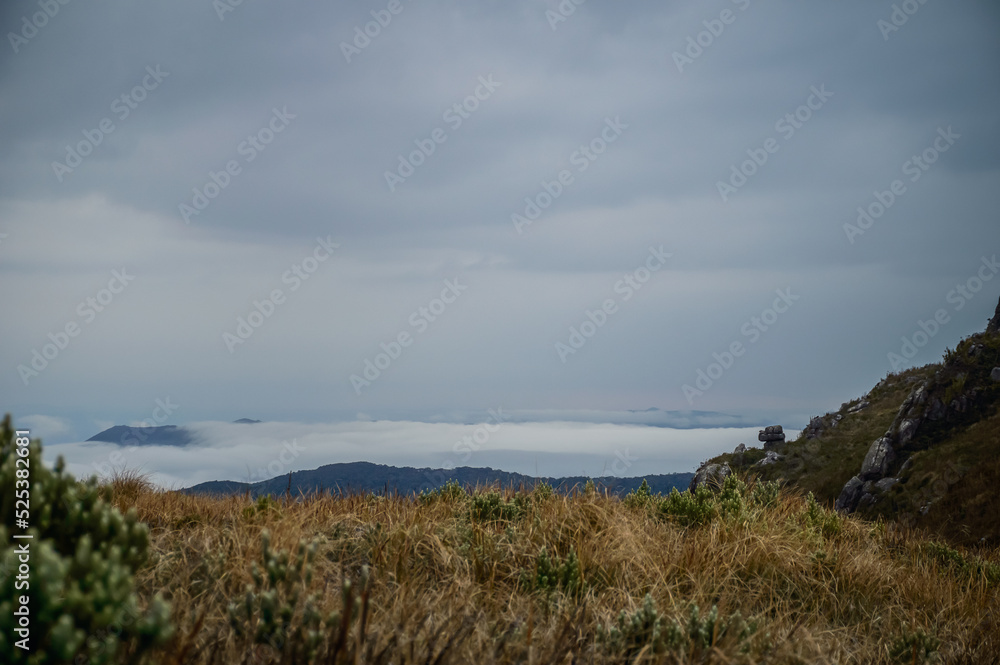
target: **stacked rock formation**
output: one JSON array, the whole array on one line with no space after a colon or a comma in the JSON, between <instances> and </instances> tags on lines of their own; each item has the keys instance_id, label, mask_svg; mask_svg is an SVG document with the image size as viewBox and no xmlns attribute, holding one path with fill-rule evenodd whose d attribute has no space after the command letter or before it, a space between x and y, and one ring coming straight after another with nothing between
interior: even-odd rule
<instances>
[{"instance_id":1,"label":"stacked rock formation","mask_svg":"<svg viewBox=\"0 0 1000 665\"><path fill-rule=\"evenodd\" d=\"M764 429L759 431L758 440L764 443L764 450L770 450L785 442L785 436L781 425L769 426Z\"/></svg>"}]
</instances>

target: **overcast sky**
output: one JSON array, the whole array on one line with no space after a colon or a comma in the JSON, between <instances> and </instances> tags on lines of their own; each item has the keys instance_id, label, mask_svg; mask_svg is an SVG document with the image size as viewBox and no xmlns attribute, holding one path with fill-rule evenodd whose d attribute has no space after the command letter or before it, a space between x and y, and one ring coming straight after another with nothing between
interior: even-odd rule
<instances>
[{"instance_id":1,"label":"overcast sky","mask_svg":"<svg viewBox=\"0 0 1000 665\"><path fill-rule=\"evenodd\" d=\"M308 424L377 419L478 422L491 410L706 410L794 428L866 391L894 368L935 361L964 336L983 329L997 302L1000 192L1000 10L994 2L673 2L440 1L332 3L180 0L168 3L52 3L7 2L0 17L0 265L4 310L0 323L0 389L5 409L41 428L53 442L83 440L104 427L167 415L156 400L175 403L164 424L251 418Z\"/></svg>"}]
</instances>

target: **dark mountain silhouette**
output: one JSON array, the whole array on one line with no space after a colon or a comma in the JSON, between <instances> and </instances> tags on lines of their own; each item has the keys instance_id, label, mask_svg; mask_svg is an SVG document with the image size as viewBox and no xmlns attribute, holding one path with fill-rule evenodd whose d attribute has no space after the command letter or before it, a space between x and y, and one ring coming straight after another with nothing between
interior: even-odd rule
<instances>
[{"instance_id":1,"label":"dark mountain silhouette","mask_svg":"<svg viewBox=\"0 0 1000 665\"><path fill-rule=\"evenodd\" d=\"M172 426L142 427L114 426L91 437L88 441L97 441L113 443L125 446L160 445L185 447L195 440L191 433L182 427Z\"/></svg>"},{"instance_id":2,"label":"dark mountain silhouette","mask_svg":"<svg viewBox=\"0 0 1000 665\"><path fill-rule=\"evenodd\" d=\"M577 486L582 489L588 479L584 476L561 478L537 478L521 474L486 468L461 467L450 470L390 466L363 462L328 464L313 470L300 471L266 480L250 483L231 481L208 481L180 491L184 493L222 495L250 493L253 497L270 494L279 495L289 491L293 496L328 491L335 493L392 492L408 495L435 489L450 481L469 487L498 485L503 488L531 488L541 482L546 482L558 491L567 493ZM623 494L638 488L645 478L653 492L669 493L674 487L685 490L693 477L693 473L675 473L634 478L603 477L593 479L596 485L614 494Z\"/></svg>"}]
</instances>

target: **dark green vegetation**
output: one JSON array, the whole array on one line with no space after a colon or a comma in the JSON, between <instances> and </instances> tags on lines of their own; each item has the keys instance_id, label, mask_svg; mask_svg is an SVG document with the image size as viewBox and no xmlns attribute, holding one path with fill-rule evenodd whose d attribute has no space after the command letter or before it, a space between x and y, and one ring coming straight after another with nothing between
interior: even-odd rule
<instances>
[{"instance_id":1,"label":"dark green vegetation","mask_svg":"<svg viewBox=\"0 0 1000 665\"><path fill-rule=\"evenodd\" d=\"M27 446L17 446L9 415L0 426L0 508L4 516L0 532L0 663L69 663L80 657L93 664L131 662L170 638L170 608L157 597L146 598L143 611L133 588L133 573L146 563L150 537L146 525L139 522L134 508L124 515L102 499L103 490L93 481L81 484L62 470L61 462L51 471L42 465L40 444L36 439ZM14 613L26 595L30 612L28 651L15 645L25 636L14 631L23 624ZM19 490L29 503L27 531L14 523ZM31 535L30 539L15 539L12 534Z\"/></svg>"}]
</instances>

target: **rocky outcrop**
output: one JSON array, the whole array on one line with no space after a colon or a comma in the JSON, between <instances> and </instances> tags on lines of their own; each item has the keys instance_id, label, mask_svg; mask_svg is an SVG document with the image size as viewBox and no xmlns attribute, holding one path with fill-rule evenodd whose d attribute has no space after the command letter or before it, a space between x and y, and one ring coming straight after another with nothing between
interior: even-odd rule
<instances>
[{"instance_id":1,"label":"rocky outcrop","mask_svg":"<svg viewBox=\"0 0 1000 665\"><path fill-rule=\"evenodd\" d=\"M764 429L759 431L758 440L764 443L764 450L770 450L784 443L786 438L781 425L769 426Z\"/></svg>"},{"instance_id":2,"label":"rocky outcrop","mask_svg":"<svg viewBox=\"0 0 1000 665\"><path fill-rule=\"evenodd\" d=\"M870 402L866 400L861 400L859 403L847 409L846 414L853 414L861 411L870 406Z\"/></svg>"},{"instance_id":3,"label":"rocky outcrop","mask_svg":"<svg viewBox=\"0 0 1000 665\"><path fill-rule=\"evenodd\" d=\"M939 408L929 396L929 382L923 382L916 387L902 403L892 424L887 432L872 443L863 461L860 472L846 483L835 503L835 509L846 512L854 512L857 508L867 506L877 501L878 496L895 483L882 483L889 475L892 468L899 456L899 451L915 437L924 418L930 413L938 412ZM930 400L932 406L926 407Z\"/></svg>"},{"instance_id":4,"label":"rocky outcrop","mask_svg":"<svg viewBox=\"0 0 1000 665\"><path fill-rule=\"evenodd\" d=\"M991 374L991 379L994 381L1000 382L1000 367L996 367L992 369Z\"/></svg>"},{"instance_id":5,"label":"rocky outcrop","mask_svg":"<svg viewBox=\"0 0 1000 665\"><path fill-rule=\"evenodd\" d=\"M845 512L852 512L857 507L862 495L864 482L857 476L853 476L845 485L840 495L835 503L835 510Z\"/></svg>"},{"instance_id":6,"label":"rocky outcrop","mask_svg":"<svg viewBox=\"0 0 1000 665\"><path fill-rule=\"evenodd\" d=\"M756 464L759 466L765 466L773 464L784 459L784 457L773 450L770 450L765 453L765 457Z\"/></svg>"},{"instance_id":7,"label":"rocky outcrop","mask_svg":"<svg viewBox=\"0 0 1000 665\"><path fill-rule=\"evenodd\" d=\"M700 486L706 486L712 489L721 488L725 480L731 473L729 465L725 463L721 464L704 462L698 469L692 479L688 489L692 493Z\"/></svg>"},{"instance_id":8,"label":"rocky outcrop","mask_svg":"<svg viewBox=\"0 0 1000 665\"><path fill-rule=\"evenodd\" d=\"M1000 333L1000 301L998 304L994 316L989 323L987 327L987 333Z\"/></svg>"},{"instance_id":9,"label":"rocky outcrop","mask_svg":"<svg viewBox=\"0 0 1000 665\"><path fill-rule=\"evenodd\" d=\"M805 435L807 439L813 439L819 437L823 432L825 428L824 419L820 416L816 416L811 419L805 431Z\"/></svg>"},{"instance_id":10,"label":"rocky outcrop","mask_svg":"<svg viewBox=\"0 0 1000 665\"><path fill-rule=\"evenodd\" d=\"M896 454L893 448L892 440L886 435L875 441L871 446L864 460L858 477L862 480L876 480L885 477L892 463L896 458Z\"/></svg>"},{"instance_id":11,"label":"rocky outcrop","mask_svg":"<svg viewBox=\"0 0 1000 665\"><path fill-rule=\"evenodd\" d=\"M742 466L744 462L744 457L747 449L744 443L740 443L734 450L732 456L732 460L734 465L738 466Z\"/></svg>"}]
</instances>

